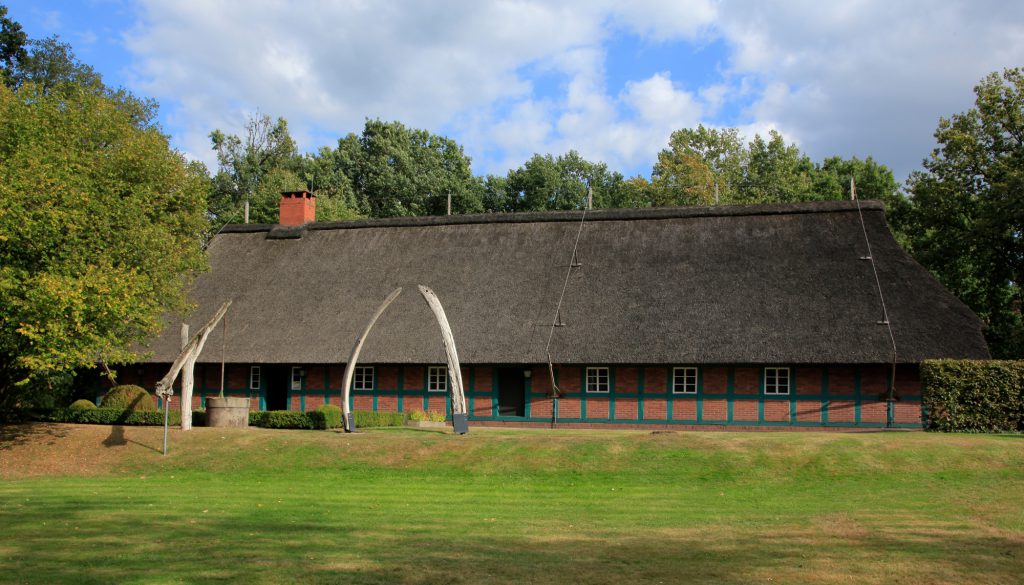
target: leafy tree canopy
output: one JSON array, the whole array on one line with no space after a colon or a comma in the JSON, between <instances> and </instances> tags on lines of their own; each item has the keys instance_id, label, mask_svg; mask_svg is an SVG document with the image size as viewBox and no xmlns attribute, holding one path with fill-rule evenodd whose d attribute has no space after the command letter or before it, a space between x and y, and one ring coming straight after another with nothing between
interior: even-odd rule
<instances>
[{"instance_id":1,"label":"leafy tree canopy","mask_svg":"<svg viewBox=\"0 0 1024 585\"><path fill-rule=\"evenodd\" d=\"M163 313L185 309L184 276L205 266L200 243L206 224L204 215L207 181L203 165L190 164L168 146L168 138L152 127L139 127L137 120L117 102L86 87L64 84L55 92L33 82L25 82L15 90L0 86L0 408L11 405L29 382L81 367L91 367L99 360L115 363L135 361L131 345L159 331Z\"/></svg>"},{"instance_id":2,"label":"leafy tree canopy","mask_svg":"<svg viewBox=\"0 0 1024 585\"><path fill-rule=\"evenodd\" d=\"M974 310L988 325L986 334L991 350L996 357L1021 358L1024 354L1024 323L1021 318L1021 307L1024 302L1020 283L1024 273L1024 99L1024 70L1016 68L989 75L975 87L975 108L940 120L935 135L938 145L924 162L924 170L914 173L908 182L913 202L913 235L911 245L916 258L938 276L941 282Z\"/></svg>"}]
</instances>

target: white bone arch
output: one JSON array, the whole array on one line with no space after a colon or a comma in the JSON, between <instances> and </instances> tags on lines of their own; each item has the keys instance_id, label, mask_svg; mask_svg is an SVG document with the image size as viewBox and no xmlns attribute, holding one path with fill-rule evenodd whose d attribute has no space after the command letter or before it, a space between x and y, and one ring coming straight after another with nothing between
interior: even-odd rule
<instances>
[{"instance_id":1,"label":"white bone arch","mask_svg":"<svg viewBox=\"0 0 1024 585\"><path fill-rule=\"evenodd\" d=\"M443 344L445 349L449 376L451 383L450 391L453 415L461 415L464 423L467 413L467 409L461 370L453 335L442 305L436 294L426 286L418 285L419 292L433 313L441 331ZM356 429L349 405L351 385L354 373L363 344L378 319L388 307L403 292L400 287L390 293L371 317L362 333L357 339L347 362L343 381L342 406L344 417L344 428L346 432L352 432Z\"/></svg>"}]
</instances>

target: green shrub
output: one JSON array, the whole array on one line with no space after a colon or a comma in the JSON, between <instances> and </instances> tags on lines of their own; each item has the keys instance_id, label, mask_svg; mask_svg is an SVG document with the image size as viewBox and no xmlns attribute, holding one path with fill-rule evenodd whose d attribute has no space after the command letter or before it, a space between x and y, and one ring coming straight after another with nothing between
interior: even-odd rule
<instances>
[{"instance_id":1,"label":"green shrub","mask_svg":"<svg viewBox=\"0 0 1024 585\"><path fill-rule=\"evenodd\" d=\"M356 427L361 428L384 427L403 427L407 418L407 413L391 412L355 411L353 413Z\"/></svg>"},{"instance_id":2,"label":"green shrub","mask_svg":"<svg viewBox=\"0 0 1024 585\"><path fill-rule=\"evenodd\" d=\"M156 403L153 397L145 389L135 385L120 385L111 388L101 401L101 407L106 408L137 411L156 411Z\"/></svg>"},{"instance_id":3,"label":"green shrub","mask_svg":"<svg viewBox=\"0 0 1024 585\"><path fill-rule=\"evenodd\" d=\"M249 416L249 424L256 427L269 428L311 429L318 428L313 419L309 416L311 413L296 411L250 411Z\"/></svg>"},{"instance_id":4,"label":"green shrub","mask_svg":"<svg viewBox=\"0 0 1024 585\"><path fill-rule=\"evenodd\" d=\"M427 420L427 413L421 410L412 410L408 415L407 420L412 421L418 422Z\"/></svg>"},{"instance_id":5,"label":"green shrub","mask_svg":"<svg viewBox=\"0 0 1024 585\"><path fill-rule=\"evenodd\" d=\"M929 430L952 432L1024 432L1024 361L933 360L924 362L921 367L922 399L927 415L926 426Z\"/></svg>"},{"instance_id":6,"label":"green shrub","mask_svg":"<svg viewBox=\"0 0 1024 585\"><path fill-rule=\"evenodd\" d=\"M445 422L446 418L445 414L442 412L429 411L426 413L429 421L436 422Z\"/></svg>"},{"instance_id":7,"label":"green shrub","mask_svg":"<svg viewBox=\"0 0 1024 585\"><path fill-rule=\"evenodd\" d=\"M70 410L93 410L97 408L94 402L86 399L79 399L72 403L68 408Z\"/></svg>"},{"instance_id":8,"label":"green shrub","mask_svg":"<svg viewBox=\"0 0 1024 585\"><path fill-rule=\"evenodd\" d=\"M343 413L340 406L332 404L324 404L317 408L314 413L322 420L315 421L323 425L316 428L328 429L339 428L342 426Z\"/></svg>"},{"instance_id":9,"label":"green shrub","mask_svg":"<svg viewBox=\"0 0 1024 585\"><path fill-rule=\"evenodd\" d=\"M135 411L100 407L92 409L73 409L69 407L42 411L33 411L33 420L49 422L143 426L159 426L164 424L164 413L160 411ZM180 412L172 410L169 414L169 424L180 425Z\"/></svg>"}]
</instances>

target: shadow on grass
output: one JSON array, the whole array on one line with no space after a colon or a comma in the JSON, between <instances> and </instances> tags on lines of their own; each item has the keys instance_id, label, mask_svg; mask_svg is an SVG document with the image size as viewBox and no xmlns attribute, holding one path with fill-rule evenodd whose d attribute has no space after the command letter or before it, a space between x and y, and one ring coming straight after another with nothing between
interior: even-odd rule
<instances>
[{"instance_id":1,"label":"shadow on grass","mask_svg":"<svg viewBox=\"0 0 1024 585\"><path fill-rule=\"evenodd\" d=\"M5 578L30 583L88 583L170 581L195 582L405 584L448 583L718 583L733 584L770 581L787 583L882 582L1015 583L1024 569L1020 535L926 527L841 530L833 533L826 518L820 525L717 525L675 530L646 530L640 526L611 530L592 528L552 536L541 528L524 535L519 526L483 523L464 517L457 523L423 525L411 517L381 522L381 518L366 510L339 510L321 515L294 511L248 511L214 517L199 511L143 513L147 500L134 496L133 511L125 510L125 494L101 497L49 497L30 508L0 507L9 536L0 538L0 558L6 557Z\"/></svg>"},{"instance_id":2,"label":"shadow on grass","mask_svg":"<svg viewBox=\"0 0 1024 585\"><path fill-rule=\"evenodd\" d=\"M0 426L0 451L10 449L25 444L40 444L51 445L55 443L57 439L67 436L68 429L49 424L31 423L19 423L15 424L7 424Z\"/></svg>"}]
</instances>

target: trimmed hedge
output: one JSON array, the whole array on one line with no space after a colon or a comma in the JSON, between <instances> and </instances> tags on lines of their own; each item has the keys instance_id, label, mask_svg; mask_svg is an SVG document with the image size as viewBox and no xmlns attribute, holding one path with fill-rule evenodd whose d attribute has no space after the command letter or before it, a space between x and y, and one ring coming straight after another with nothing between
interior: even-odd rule
<instances>
[{"instance_id":1,"label":"trimmed hedge","mask_svg":"<svg viewBox=\"0 0 1024 585\"><path fill-rule=\"evenodd\" d=\"M38 411L34 412L33 420L48 422L88 424L127 425L138 426L163 426L164 418L164 411L135 411L100 407L89 410L85 409L62 408L45 411ZM180 425L180 412L172 410L169 414L169 423L173 425Z\"/></svg>"},{"instance_id":2,"label":"trimmed hedge","mask_svg":"<svg viewBox=\"0 0 1024 585\"><path fill-rule=\"evenodd\" d=\"M336 419L319 408L315 411L306 412L294 411L250 411L249 416L249 422L250 426L266 428L293 429L320 429L337 428L341 426L341 412L339 407L328 404L338 410ZM405 413L383 412L353 411L357 428L386 427L397 427L404 426L406 418Z\"/></svg>"},{"instance_id":3,"label":"trimmed hedge","mask_svg":"<svg viewBox=\"0 0 1024 585\"><path fill-rule=\"evenodd\" d=\"M332 404L325 404L318 407L314 412L322 418L323 426L318 428L330 429L342 427L343 412L340 406Z\"/></svg>"},{"instance_id":4,"label":"trimmed hedge","mask_svg":"<svg viewBox=\"0 0 1024 585\"><path fill-rule=\"evenodd\" d=\"M249 411L249 425L257 427L268 428L313 429L317 428L309 413L298 411Z\"/></svg>"},{"instance_id":5,"label":"trimmed hedge","mask_svg":"<svg viewBox=\"0 0 1024 585\"><path fill-rule=\"evenodd\" d=\"M407 413L395 412L354 411L353 411L356 428L389 427L399 427L404 426L407 419Z\"/></svg>"},{"instance_id":6,"label":"trimmed hedge","mask_svg":"<svg viewBox=\"0 0 1024 585\"><path fill-rule=\"evenodd\" d=\"M927 414L926 429L949 432L1024 432L1024 361L929 360L921 365L922 398Z\"/></svg>"}]
</instances>

